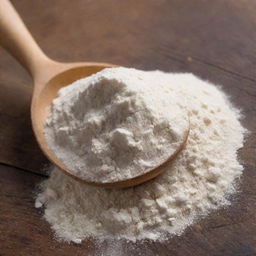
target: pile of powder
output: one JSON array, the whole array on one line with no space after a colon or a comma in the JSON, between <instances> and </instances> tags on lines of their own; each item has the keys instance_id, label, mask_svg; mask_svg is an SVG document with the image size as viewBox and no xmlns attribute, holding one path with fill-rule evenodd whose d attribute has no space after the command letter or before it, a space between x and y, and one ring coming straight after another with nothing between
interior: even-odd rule
<instances>
[{"instance_id":1,"label":"pile of powder","mask_svg":"<svg viewBox=\"0 0 256 256\"><path fill-rule=\"evenodd\" d=\"M114 182L139 176L164 162L178 150L186 139L189 128L188 114L185 105L180 101L181 97L174 89L170 94L170 88L162 84L158 84L143 71L121 67L106 69L91 76L77 81L59 91L58 96L53 102L50 116L47 121L45 132L48 144L60 160L65 164L69 171L82 179L92 182Z\"/></svg>"},{"instance_id":2,"label":"pile of powder","mask_svg":"<svg viewBox=\"0 0 256 256\"><path fill-rule=\"evenodd\" d=\"M182 103L188 114L190 122L190 130L186 146L179 154L175 160L166 167L166 171L155 179L138 186L121 190L107 189L85 185L67 176L56 167L52 170L50 178L42 184L41 191L36 200L36 207L45 206L44 217L51 225L57 236L65 241L72 241L78 243L89 237L118 239L123 238L134 240L148 238L153 240L164 239L173 235L181 234L184 229L196 220L214 210L229 204L229 196L235 192L235 185L237 178L241 175L243 168L239 163L237 157L237 150L242 147L245 130L239 122L240 115L220 89L207 82L203 81L191 74L170 74L157 71L139 71L156 87L165 87L166 95L175 93L177 99L174 104ZM144 130L149 129L145 124Z\"/></svg>"}]
</instances>

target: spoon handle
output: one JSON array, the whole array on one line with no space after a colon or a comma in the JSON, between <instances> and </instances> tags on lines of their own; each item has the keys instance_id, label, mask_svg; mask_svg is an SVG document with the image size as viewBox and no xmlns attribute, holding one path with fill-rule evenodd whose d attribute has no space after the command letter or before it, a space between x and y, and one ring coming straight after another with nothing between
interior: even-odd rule
<instances>
[{"instance_id":1,"label":"spoon handle","mask_svg":"<svg viewBox=\"0 0 256 256\"><path fill-rule=\"evenodd\" d=\"M51 61L43 52L37 44L20 17L9 0L0 0L0 44L21 63L23 67L27 69L34 79L37 75L41 68Z\"/></svg>"}]
</instances>

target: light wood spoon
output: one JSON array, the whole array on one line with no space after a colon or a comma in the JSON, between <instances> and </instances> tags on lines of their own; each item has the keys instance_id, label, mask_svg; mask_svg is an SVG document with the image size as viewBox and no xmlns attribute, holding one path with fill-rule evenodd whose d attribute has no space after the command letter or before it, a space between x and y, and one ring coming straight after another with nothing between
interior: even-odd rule
<instances>
[{"instance_id":1,"label":"light wood spoon","mask_svg":"<svg viewBox=\"0 0 256 256\"><path fill-rule=\"evenodd\" d=\"M90 62L74 63L62 63L54 61L45 55L36 43L12 5L8 0L0 0L0 44L14 56L27 70L31 75L34 82L34 87L31 108L31 116L33 129L37 140L41 149L50 161L67 174L78 180L89 184L113 188L121 188L134 186L154 178L165 170L165 166L178 154L185 144L188 136L189 130L184 133L184 139L177 148L178 149L161 164L152 169L148 170L145 174L129 179L123 180L113 183L94 183L83 180L73 174L56 156L53 151L48 148L44 134L44 125L48 115L53 100L57 95L58 90L63 87L70 84L76 80L93 74L105 68L116 66L111 64Z\"/></svg>"}]
</instances>

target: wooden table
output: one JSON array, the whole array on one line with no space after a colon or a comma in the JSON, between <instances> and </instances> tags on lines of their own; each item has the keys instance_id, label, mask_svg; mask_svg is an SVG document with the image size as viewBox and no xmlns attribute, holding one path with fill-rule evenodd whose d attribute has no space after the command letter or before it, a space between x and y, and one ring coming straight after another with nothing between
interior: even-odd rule
<instances>
[{"instance_id":1,"label":"wooden table","mask_svg":"<svg viewBox=\"0 0 256 256\"><path fill-rule=\"evenodd\" d=\"M29 112L32 84L30 77L4 50L0 48L0 163L0 236L0 255L139 255L220 256L256 256L256 193L255 189L256 177L255 167L256 93L256 1L246 0L217 0L213 1L199 0L130 0L126 1L114 0L75 0L43 0L39 1L25 0L12 0L31 31L46 53L53 58L62 61L101 61L148 70L155 69L174 72L192 72L204 79L223 86L223 90L229 94L236 106L242 109L245 116L243 123L251 132L243 149L238 153L245 167L244 175L241 180L240 193L235 196L231 206L212 214L187 230L184 235L174 238L163 244L159 243L142 242L135 244L120 241L112 245L106 242L100 249L91 240L80 245L60 243L55 240L48 224L42 217L42 212L34 208L34 200L36 185L47 177L45 167L47 161L40 151L32 133Z\"/></svg>"}]
</instances>

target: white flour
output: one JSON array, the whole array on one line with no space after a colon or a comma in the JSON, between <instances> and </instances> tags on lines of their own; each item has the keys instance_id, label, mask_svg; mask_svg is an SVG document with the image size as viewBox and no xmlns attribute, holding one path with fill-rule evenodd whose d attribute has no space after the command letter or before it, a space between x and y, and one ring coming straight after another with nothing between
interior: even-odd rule
<instances>
[{"instance_id":1,"label":"white flour","mask_svg":"<svg viewBox=\"0 0 256 256\"><path fill-rule=\"evenodd\" d=\"M45 132L49 146L73 174L91 182L113 182L138 176L160 164L175 152L185 140L189 127L188 115L180 96L178 92L170 90L166 85L157 84L148 73L134 69L122 68L109 68L91 76L77 81L59 91L59 97L54 100L50 116L47 121Z\"/></svg>"},{"instance_id":2,"label":"white flour","mask_svg":"<svg viewBox=\"0 0 256 256\"><path fill-rule=\"evenodd\" d=\"M237 160L237 150L243 146L243 136L246 130L239 124L239 112L232 107L224 94L212 84L201 80L190 74L168 74L157 71L143 73L153 82L156 87L166 86L166 94L173 93L178 97L175 102L183 104L187 110L190 122L190 131L187 144L175 160L166 168L166 172L153 180L133 188L118 190L106 189L82 184L67 176L55 167L49 179L42 184L42 190L36 201L36 208L45 205L45 218L51 225L57 236L66 241L72 241L79 243L90 236L98 238L126 238L134 241L138 239L164 239L171 235L181 234L186 227L202 216L229 203L228 196L235 191L235 182L242 172L243 168Z\"/></svg>"}]
</instances>

